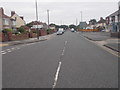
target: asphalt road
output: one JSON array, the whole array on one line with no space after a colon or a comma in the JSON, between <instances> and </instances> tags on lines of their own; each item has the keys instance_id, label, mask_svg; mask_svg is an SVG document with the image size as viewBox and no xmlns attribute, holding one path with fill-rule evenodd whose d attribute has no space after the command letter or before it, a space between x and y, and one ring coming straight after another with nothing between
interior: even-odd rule
<instances>
[{"instance_id":1,"label":"asphalt road","mask_svg":"<svg viewBox=\"0 0 120 90\"><path fill-rule=\"evenodd\" d=\"M3 48L2 53L3 53L2 58L2 75L3 75L2 79L2 84L3 88L118 88L118 57L115 56L99 47L93 43L92 43L88 41L77 33L73 33L69 31L68 31L61 35L57 36L57 35L48 40L31 44L29 44L14 46Z\"/></svg>"}]
</instances>

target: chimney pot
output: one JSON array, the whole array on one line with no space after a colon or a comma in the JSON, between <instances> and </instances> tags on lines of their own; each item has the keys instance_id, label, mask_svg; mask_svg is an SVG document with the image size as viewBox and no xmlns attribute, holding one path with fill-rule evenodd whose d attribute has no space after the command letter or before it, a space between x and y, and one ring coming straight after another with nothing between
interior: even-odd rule
<instances>
[{"instance_id":1,"label":"chimney pot","mask_svg":"<svg viewBox=\"0 0 120 90\"><path fill-rule=\"evenodd\" d=\"M11 15L12 17L15 13L15 11L11 11Z\"/></svg>"}]
</instances>

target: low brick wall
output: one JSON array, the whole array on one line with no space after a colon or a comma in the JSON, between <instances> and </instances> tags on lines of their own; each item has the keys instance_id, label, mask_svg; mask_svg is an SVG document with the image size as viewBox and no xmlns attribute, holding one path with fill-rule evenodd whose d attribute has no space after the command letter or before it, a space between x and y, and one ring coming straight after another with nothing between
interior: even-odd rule
<instances>
[{"instance_id":1,"label":"low brick wall","mask_svg":"<svg viewBox=\"0 0 120 90\"><path fill-rule=\"evenodd\" d=\"M0 42L5 41L5 38L3 33L1 31L0 36Z\"/></svg>"},{"instance_id":2,"label":"low brick wall","mask_svg":"<svg viewBox=\"0 0 120 90\"><path fill-rule=\"evenodd\" d=\"M28 34L24 34L16 35L12 34L9 38L10 38L10 41L18 40L22 40L27 39L29 38Z\"/></svg>"},{"instance_id":3,"label":"low brick wall","mask_svg":"<svg viewBox=\"0 0 120 90\"><path fill-rule=\"evenodd\" d=\"M40 30L40 36L44 36L48 34L47 33L45 30Z\"/></svg>"},{"instance_id":4,"label":"low brick wall","mask_svg":"<svg viewBox=\"0 0 120 90\"><path fill-rule=\"evenodd\" d=\"M115 37L120 38L120 32L111 32L111 37Z\"/></svg>"}]
</instances>

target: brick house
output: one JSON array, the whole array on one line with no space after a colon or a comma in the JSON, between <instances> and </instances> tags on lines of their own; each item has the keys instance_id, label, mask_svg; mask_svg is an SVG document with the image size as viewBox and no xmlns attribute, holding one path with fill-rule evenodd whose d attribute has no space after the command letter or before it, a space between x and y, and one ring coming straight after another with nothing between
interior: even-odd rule
<instances>
[{"instance_id":1,"label":"brick house","mask_svg":"<svg viewBox=\"0 0 120 90\"><path fill-rule=\"evenodd\" d=\"M110 32L120 32L120 1L118 4L118 10L106 17L107 30L108 29L112 31Z\"/></svg>"},{"instance_id":2,"label":"brick house","mask_svg":"<svg viewBox=\"0 0 120 90\"><path fill-rule=\"evenodd\" d=\"M0 8L0 30L2 31L4 29L11 29L16 30L16 20L4 14L4 9L2 8Z\"/></svg>"}]
</instances>

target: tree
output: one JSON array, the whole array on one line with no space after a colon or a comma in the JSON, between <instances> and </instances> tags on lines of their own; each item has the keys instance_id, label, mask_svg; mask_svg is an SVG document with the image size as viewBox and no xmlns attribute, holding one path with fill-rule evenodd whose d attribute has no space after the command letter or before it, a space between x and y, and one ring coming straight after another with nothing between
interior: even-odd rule
<instances>
[{"instance_id":1,"label":"tree","mask_svg":"<svg viewBox=\"0 0 120 90\"><path fill-rule=\"evenodd\" d=\"M28 27L31 28L32 26L32 22L29 23L25 25Z\"/></svg>"},{"instance_id":2,"label":"tree","mask_svg":"<svg viewBox=\"0 0 120 90\"><path fill-rule=\"evenodd\" d=\"M78 27L76 25L72 24L70 25L69 26L70 30L72 28L76 29Z\"/></svg>"},{"instance_id":3,"label":"tree","mask_svg":"<svg viewBox=\"0 0 120 90\"><path fill-rule=\"evenodd\" d=\"M68 29L68 26L66 25L61 25L60 28L67 29Z\"/></svg>"},{"instance_id":4,"label":"tree","mask_svg":"<svg viewBox=\"0 0 120 90\"><path fill-rule=\"evenodd\" d=\"M90 25L95 25L97 23L96 19L91 19L89 22Z\"/></svg>"},{"instance_id":5,"label":"tree","mask_svg":"<svg viewBox=\"0 0 120 90\"><path fill-rule=\"evenodd\" d=\"M18 32L23 33L25 32L25 29L23 27L19 27L21 28L18 28Z\"/></svg>"}]
</instances>

